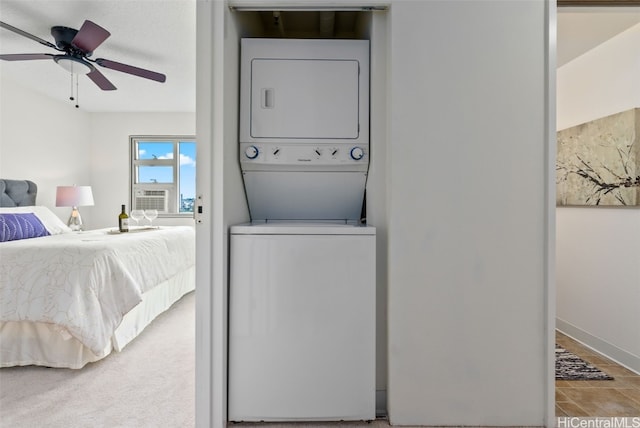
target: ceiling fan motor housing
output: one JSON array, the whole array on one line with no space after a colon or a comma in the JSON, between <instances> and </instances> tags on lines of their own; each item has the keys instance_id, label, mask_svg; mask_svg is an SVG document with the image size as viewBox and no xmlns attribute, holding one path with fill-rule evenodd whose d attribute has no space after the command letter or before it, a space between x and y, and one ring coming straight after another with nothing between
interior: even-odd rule
<instances>
[{"instance_id":1,"label":"ceiling fan motor housing","mask_svg":"<svg viewBox=\"0 0 640 428\"><path fill-rule=\"evenodd\" d=\"M60 49L71 54L79 54L87 56L91 56L92 52L84 52L73 45L72 42L74 38L78 32L78 30L71 28L63 26L55 26L51 28L51 35L55 38L56 46Z\"/></svg>"}]
</instances>

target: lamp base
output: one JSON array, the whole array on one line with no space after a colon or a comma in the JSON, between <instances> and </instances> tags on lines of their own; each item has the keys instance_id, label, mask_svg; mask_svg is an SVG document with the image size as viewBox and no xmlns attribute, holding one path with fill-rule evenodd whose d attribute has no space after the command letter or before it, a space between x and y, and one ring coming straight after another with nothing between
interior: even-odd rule
<instances>
[{"instance_id":1,"label":"lamp base","mask_svg":"<svg viewBox=\"0 0 640 428\"><path fill-rule=\"evenodd\" d=\"M83 226L81 217L79 211L77 207L73 207L72 211L67 224L69 228L73 231L81 231L83 230Z\"/></svg>"}]
</instances>

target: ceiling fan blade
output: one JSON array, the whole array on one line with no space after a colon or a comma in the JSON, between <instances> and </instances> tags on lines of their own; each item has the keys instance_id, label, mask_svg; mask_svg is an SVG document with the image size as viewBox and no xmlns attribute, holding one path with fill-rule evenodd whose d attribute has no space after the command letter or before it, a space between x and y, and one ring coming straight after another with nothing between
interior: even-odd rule
<instances>
[{"instance_id":1,"label":"ceiling fan blade","mask_svg":"<svg viewBox=\"0 0 640 428\"><path fill-rule=\"evenodd\" d=\"M19 29L10 25L0 21L0 27L7 29L16 33L22 36L26 37L46 46L54 49L58 50L54 44L47 41L36 36Z\"/></svg>"},{"instance_id":2,"label":"ceiling fan blade","mask_svg":"<svg viewBox=\"0 0 640 428\"><path fill-rule=\"evenodd\" d=\"M96 69L86 74L100 89L105 90L116 90L117 88L101 73Z\"/></svg>"},{"instance_id":3,"label":"ceiling fan blade","mask_svg":"<svg viewBox=\"0 0 640 428\"><path fill-rule=\"evenodd\" d=\"M103 67L119 71L155 81L162 82L166 82L166 76L163 74L125 64L120 63L102 58L99 58L94 61Z\"/></svg>"},{"instance_id":4,"label":"ceiling fan blade","mask_svg":"<svg viewBox=\"0 0 640 428\"><path fill-rule=\"evenodd\" d=\"M71 42L74 46L82 50L85 54L89 55L110 36L109 32L103 28L89 20L85 20L82 26Z\"/></svg>"},{"instance_id":5,"label":"ceiling fan blade","mask_svg":"<svg viewBox=\"0 0 640 428\"><path fill-rule=\"evenodd\" d=\"M45 59L52 59L56 55L43 53L44 54L4 54L0 55L0 59L10 61L38 60Z\"/></svg>"}]
</instances>

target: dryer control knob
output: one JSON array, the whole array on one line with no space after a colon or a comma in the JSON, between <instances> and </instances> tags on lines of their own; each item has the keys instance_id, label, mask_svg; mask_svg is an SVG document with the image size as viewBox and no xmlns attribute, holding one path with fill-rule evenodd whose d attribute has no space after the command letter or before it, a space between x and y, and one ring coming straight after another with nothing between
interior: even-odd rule
<instances>
[{"instance_id":1,"label":"dryer control knob","mask_svg":"<svg viewBox=\"0 0 640 428\"><path fill-rule=\"evenodd\" d=\"M246 148L245 153L246 157L249 159L254 159L258 157L259 152L258 148L254 146L250 146Z\"/></svg>"},{"instance_id":2,"label":"dryer control knob","mask_svg":"<svg viewBox=\"0 0 640 428\"><path fill-rule=\"evenodd\" d=\"M364 156L364 152L362 148L359 147L355 147L351 149L350 154L351 158L355 160L361 160Z\"/></svg>"}]
</instances>

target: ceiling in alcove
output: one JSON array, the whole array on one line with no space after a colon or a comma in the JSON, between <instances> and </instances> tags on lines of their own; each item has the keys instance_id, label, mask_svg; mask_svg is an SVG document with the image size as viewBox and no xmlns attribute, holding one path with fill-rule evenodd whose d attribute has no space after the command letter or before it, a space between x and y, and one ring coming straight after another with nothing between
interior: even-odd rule
<instances>
[{"instance_id":1,"label":"ceiling in alcove","mask_svg":"<svg viewBox=\"0 0 640 428\"><path fill-rule=\"evenodd\" d=\"M351 38L355 37L358 14L363 12L351 11L283 11L279 12L267 11L257 12L262 23L265 37L304 38Z\"/></svg>"}]
</instances>

